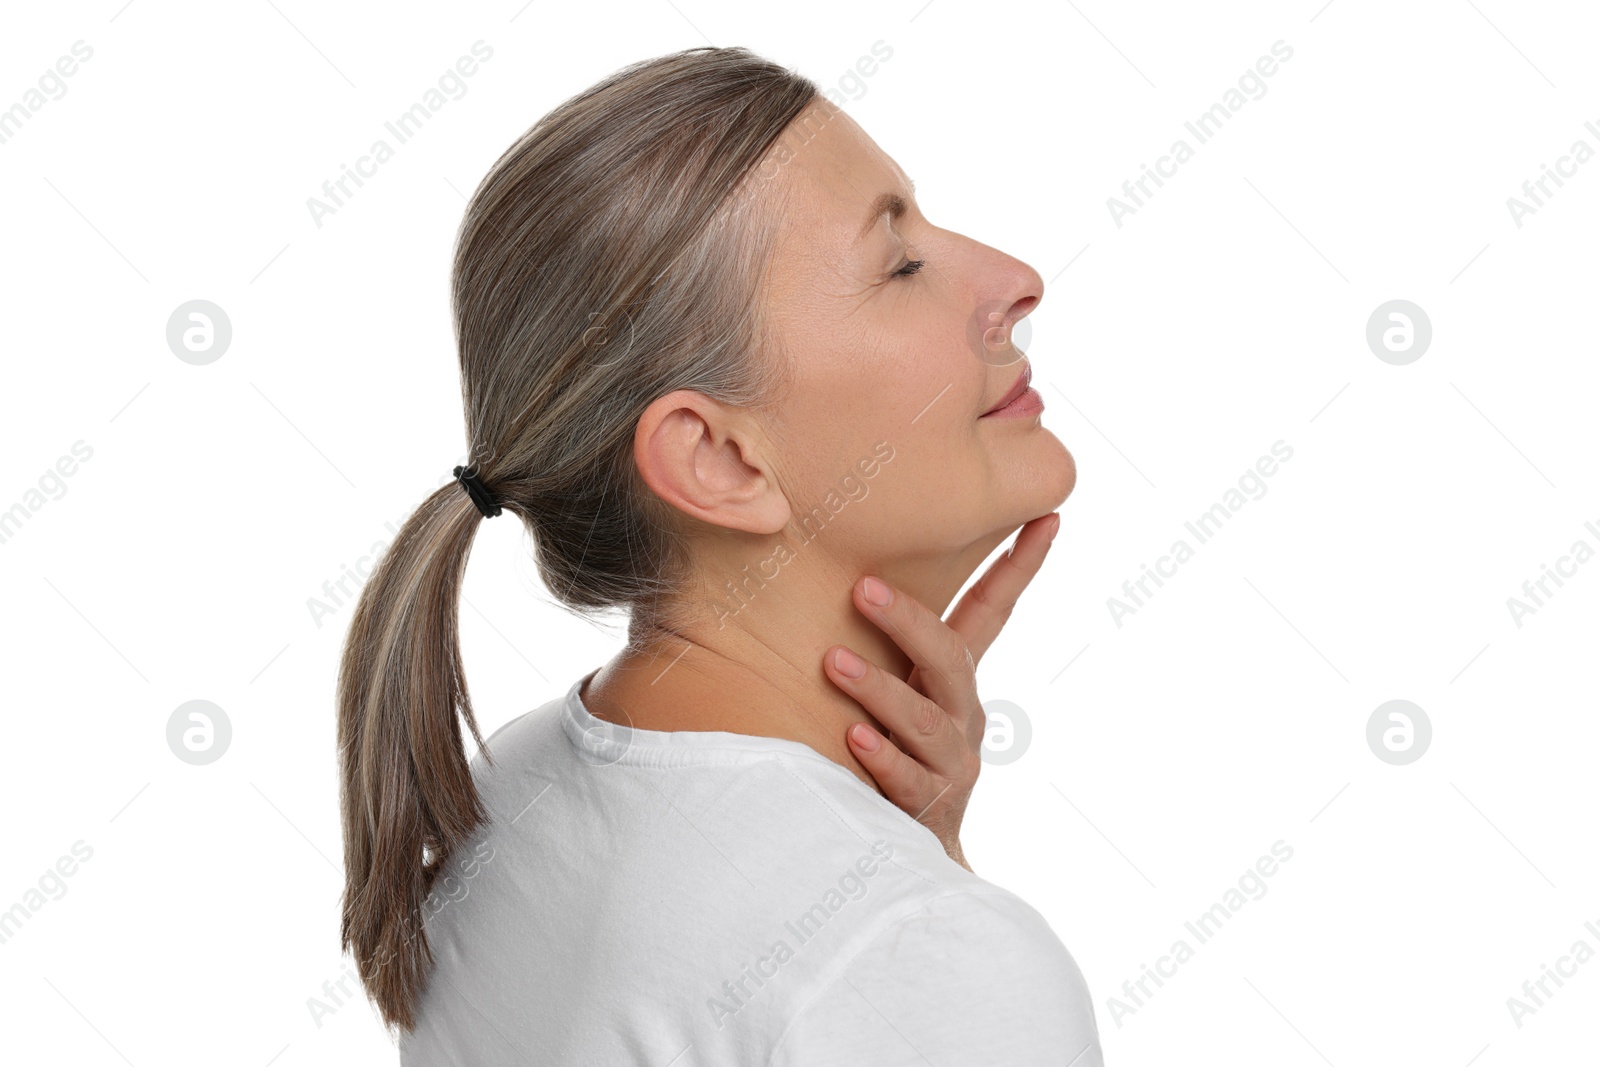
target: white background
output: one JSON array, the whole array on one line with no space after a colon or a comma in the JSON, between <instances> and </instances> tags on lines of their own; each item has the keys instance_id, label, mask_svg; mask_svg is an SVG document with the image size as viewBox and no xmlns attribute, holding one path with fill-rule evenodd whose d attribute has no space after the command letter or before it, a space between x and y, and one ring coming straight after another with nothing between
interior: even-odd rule
<instances>
[{"instance_id":1,"label":"white background","mask_svg":"<svg viewBox=\"0 0 1600 1067\"><path fill-rule=\"evenodd\" d=\"M1595 669L1600 562L1588 562L1518 627L1506 602L1581 539L1597 550L1595 266L1600 160L1588 162L1518 228L1506 201L1600 124L1599 17L1589 4L1483 1L1184 4L816 3L793 9L700 0L430 5L110 1L12 11L0 40L0 109L14 105L81 39L94 54L1 148L5 374L0 510L20 503L77 440L93 452L0 548L8 701L0 910L21 902L78 840L94 852L0 949L1 1058L91 1064L383 1064L395 1057L365 1001L315 1019L307 1001L347 971L338 949L340 863L332 688L348 605L317 626L306 606L462 461L465 445L445 285L463 194L540 114L624 63L699 44L743 44L844 93L845 107L913 177L928 218L1029 261L1049 283L1026 344L1053 429L1081 472L1050 560L980 669L980 693L1024 707L1034 739L1016 763L985 768L963 835L975 869L1043 910L1087 975L1109 1064L1509 1064L1593 1061L1600 960L1586 963L1518 1027L1506 1001L1600 926ZM550 606L515 520L482 525L464 594L463 643L484 733L558 694L622 643ZM305 204L481 38L494 56L345 206L316 226ZM1106 602L1159 557L1279 439L1294 457L1135 614L1115 624ZM167 719L194 698L223 707L234 737L219 762L190 767L167 749ZM225 309L234 339L217 362L193 367L167 348L167 317L194 298ZM1434 340L1415 363L1391 366L1366 346L1367 318L1392 298L1424 308ZM1394 767L1368 749L1367 719L1391 698L1423 707L1434 735L1420 760ZM1294 54L1207 144L1184 131L1281 39ZM1294 853L1206 944L1185 930L1281 839ZM1196 154L1119 228L1106 202L1182 136ZM1181 937L1195 953L1130 1015L1112 1002ZM856 83L847 75L880 39L893 56Z\"/></svg>"}]
</instances>

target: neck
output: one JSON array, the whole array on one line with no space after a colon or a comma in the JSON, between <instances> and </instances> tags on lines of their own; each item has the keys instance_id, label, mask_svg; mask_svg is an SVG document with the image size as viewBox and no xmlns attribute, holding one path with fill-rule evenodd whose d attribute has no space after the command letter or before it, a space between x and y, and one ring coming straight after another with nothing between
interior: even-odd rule
<instances>
[{"instance_id":1,"label":"neck","mask_svg":"<svg viewBox=\"0 0 1600 1067\"><path fill-rule=\"evenodd\" d=\"M628 646L597 672L580 696L595 716L622 725L651 730L717 731L782 738L802 743L847 769L882 795L882 788L848 748L844 733L860 721L887 737L892 731L831 681L821 667L825 651L840 643L901 680L908 679L914 664L893 639L854 607L852 584L865 572L878 576L940 616L957 591L1008 532L1002 530L950 555L896 567L879 562L870 570L854 570L800 553L789 557L773 577L763 580L744 567L745 581L736 598L731 583L694 582L699 593L688 610L676 610L673 622L632 627ZM719 571L724 575L741 572L737 564Z\"/></svg>"}]
</instances>

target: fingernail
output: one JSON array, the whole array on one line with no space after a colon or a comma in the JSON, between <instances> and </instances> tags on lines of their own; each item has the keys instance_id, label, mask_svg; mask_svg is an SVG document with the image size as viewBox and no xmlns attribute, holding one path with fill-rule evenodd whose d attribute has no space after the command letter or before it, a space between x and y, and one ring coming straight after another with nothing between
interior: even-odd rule
<instances>
[{"instance_id":1,"label":"fingernail","mask_svg":"<svg viewBox=\"0 0 1600 1067\"><path fill-rule=\"evenodd\" d=\"M838 648L834 656L836 668L847 677L854 679L859 679L865 674L866 664L861 658L846 648Z\"/></svg>"},{"instance_id":2,"label":"fingernail","mask_svg":"<svg viewBox=\"0 0 1600 1067\"><path fill-rule=\"evenodd\" d=\"M851 737L859 748L868 753L875 752L879 747L879 742L876 734L862 724L856 724L851 730Z\"/></svg>"},{"instance_id":3,"label":"fingernail","mask_svg":"<svg viewBox=\"0 0 1600 1067\"><path fill-rule=\"evenodd\" d=\"M863 580L863 595L869 602L879 606L886 606L890 604L892 597L891 590L882 582L872 577L868 577Z\"/></svg>"},{"instance_id":4,"label":"fingernail","mask_svg":"<svg viewBox=\"0 0 1600 1067\"><path fill-rule=\"evenodd\" d=\"M1048 536L1047 541L1053 541L1061 526L1061 517L1058 512L1054 517L1052 525Z\"/></svg>"}]
</instances>

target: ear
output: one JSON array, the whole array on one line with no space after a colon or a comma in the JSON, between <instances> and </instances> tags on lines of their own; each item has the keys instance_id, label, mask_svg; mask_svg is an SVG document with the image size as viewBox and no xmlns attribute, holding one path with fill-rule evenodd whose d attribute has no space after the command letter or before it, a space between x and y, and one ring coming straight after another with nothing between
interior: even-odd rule
<instances>
[{"instance_id":1,"label":"ear","mask_svg":"<svg viewBox=\"0 0 1600 1067\"><path fill-rule=\"evenodd\" d=\"M791 516L790 504L780 489L768 457L760 450L766 439L755 431L746 413L691 390L677 390L653 401L641 416L635 430L633 457L643 480L663 500L687 514L712 525L759 534L772 534L784 528Z\"/></svg>"}]
</instances>

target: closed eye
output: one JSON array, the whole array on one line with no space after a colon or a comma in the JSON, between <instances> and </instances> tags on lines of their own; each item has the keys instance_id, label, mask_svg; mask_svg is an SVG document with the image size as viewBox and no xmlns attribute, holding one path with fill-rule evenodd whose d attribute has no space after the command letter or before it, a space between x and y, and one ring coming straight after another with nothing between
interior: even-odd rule
<instances>
[{"instance_id":1,"label":"closed eye","mask_svg":"<svg viewBox=\"0 0 1600 1067\"><path fill-rule=\"evenodd\" d=\"M919 272L926 263L924 259L916 259L908 262L893 273L893 276L905 277L913 275Z\"/></svg>"}]
</instances>

